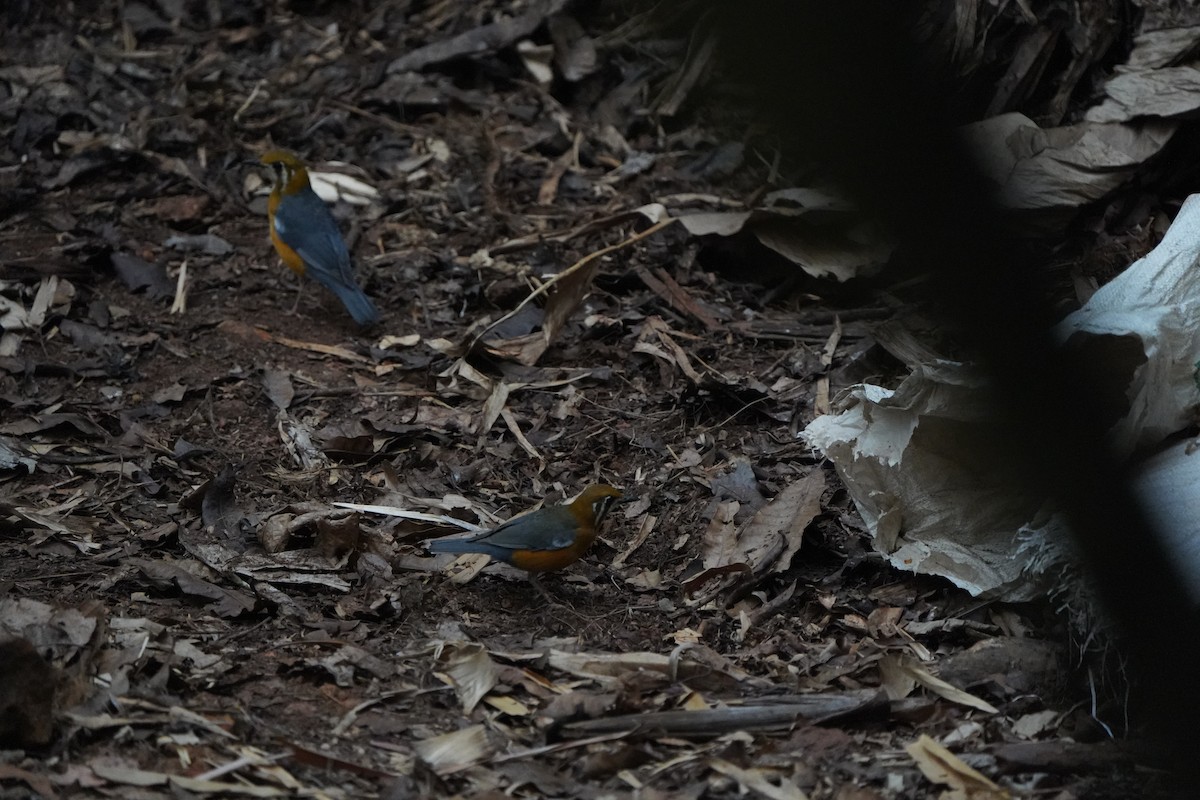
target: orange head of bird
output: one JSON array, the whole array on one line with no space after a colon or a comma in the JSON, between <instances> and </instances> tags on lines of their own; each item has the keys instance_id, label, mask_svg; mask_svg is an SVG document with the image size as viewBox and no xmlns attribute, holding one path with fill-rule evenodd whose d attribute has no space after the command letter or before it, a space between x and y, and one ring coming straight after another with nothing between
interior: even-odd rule
<instances>
[{"instance_id":1,"label":"orange head of bird","mask_svg":"<svg viewBox=\"0 0 1200 800\"><path fill-rule=\"evenodd\" d=\"M294 194L308 185L309 180L305 164L294 154L286 150L277 149L266 152L260 159L261 163L270 167L274 173L275 185L275 190L287 194Z\"/></svg>"},{"instance_id":2,"label":"orange head of bird","mask_svg":"<svg viewBox=\"0 0 1200 800\"><path fill-rule=\"evenodd\" d=\"M569 506L573 515L582 527L594 529L598 527L612 504L623 496L621 491L609 485L603 484L595 484L586 488Z\"/></svg>"}]
</instances>

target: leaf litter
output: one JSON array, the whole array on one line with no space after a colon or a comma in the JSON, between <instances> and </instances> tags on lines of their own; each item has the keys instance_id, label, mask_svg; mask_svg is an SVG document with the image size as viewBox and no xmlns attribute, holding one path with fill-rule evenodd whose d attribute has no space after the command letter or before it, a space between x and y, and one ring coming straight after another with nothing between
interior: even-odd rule
<instances>
[{"instance_id":1,"label":"leaf litter","mask_svg":"<svg viewBox=\"0 0 1200 800\"><path fill-rule=\"evenodd\" d=\"M29 3L13 10L0 82L6 92L0 297L0 500L4 738L3 778L44 796L124 792L323 797L472 795L772 798L922 796L944 786L955 796L1004 796L1028 787L1086 793L1107 762L1131 767L1140 756L1110 757L1091 709L1074 705L1064 650L1039 612L974 600L931 578L898 571L871 553L866 528L836 475L795 435L855 383L905 374L878 323L903 317L903 293L866 299L851 289L895 256L893 243L822 182L779 162L777 145L709 104L716 33L706 28L552 2L516 6L448 2L423 7L105 3L60 21ZM1028 58L999 63L1013 80L972 85L990 112L964 120L1010 206L1057 233L1085 202L1103 200L1148 230L1161 223L1116 191L1185 126L1191 88L1171 62L1194 43L1165 41L1149 21L1130 34L1135 70L1112 77L1086 121L1067 125L1069 93L1108 48L1078 47L1040 78ZM303 149L386 318L381 331L360 335L318 291L297 291L265 243L265 183L245 164L271 145ZM486 529L539 502L552 505L598 479L631 493L582 563L548 580L552 603L484 556L451 575L419 543L450 531ZM980 6L921 31L972 83L983 60L1054 49L1024 6ZM1098 43L1099 20L1071 15L1072 42ZM1176 87L1139 112L1139 85Z\"/></svg>"}]
</instances>

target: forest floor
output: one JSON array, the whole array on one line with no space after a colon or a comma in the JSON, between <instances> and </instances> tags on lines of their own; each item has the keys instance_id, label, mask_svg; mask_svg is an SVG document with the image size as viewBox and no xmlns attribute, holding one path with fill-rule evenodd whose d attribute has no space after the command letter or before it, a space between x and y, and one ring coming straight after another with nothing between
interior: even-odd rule
<instances>
[{"instance_id":1,"label":"forest floor","mask_svg":"<svg viewBox=\"0 0 1200 800\"><path fill-rule=\"evenodd\" d=\"M34 639L56 673L12 653L0 699L27 716L6 727L0 796L406 796L879 798L932 796L949 786L968 796L1136 797L1155 791L1131 754L1104 739L1084 687L1072 677L1064 627L1046 607L981 602L937 579L897 572L872 552L862 522L832 469L796 435L840 389L868 377L886 381L901 365L873 344L872 327L904 311L895 297L788 273L793 264L746 239L695 236L677 225L650 232L657 206L741 211L778 186L771 152L730 135L738 114L713 102L663 123L644 111L664 56L609 18L587 21L521 6L505 38L489 27L494 4L316 3L125 3L32 5L5 33L3 199L1 313L9 315L0 356L0 594L8 630ZM330 294L307 280L302 294L267 242L265 150L291 148L353 198L333 205L383 322L360 331ZM561 503L596 481L626 490L582 562L542 579L548 598L510 567L428 555L421 542L456 529L379 511L423 512L487 526L541 504ZM554 40L553 83L540 83L532 40ZM765 543L761 510L784 507L784 535ZM439 44L464 54L421 64L422 47ZM520 305L553 275L574 267L543 299ZM52 721L37 697L56 691Z\"/></svg>"}]
</instances>

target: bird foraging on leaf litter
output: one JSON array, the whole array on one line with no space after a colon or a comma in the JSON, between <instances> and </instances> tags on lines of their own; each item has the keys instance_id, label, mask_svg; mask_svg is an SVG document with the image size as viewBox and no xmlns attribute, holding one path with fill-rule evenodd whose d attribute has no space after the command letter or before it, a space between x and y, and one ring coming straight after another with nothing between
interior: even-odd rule
<instances>
[{"instance_id":1,"label":"bird foraging on leaf litter","mask_svg":"<svg viewBox=\"0 0 1200 800\"><path fill-rule=\"evenodd\" d=\"M306 167L294 154L283 150L271 150L261 157L261 163L270 166L274 174L274 185L268 200L268 212L271 242L284 263L300 276L307 275L336 295L356 322L364 327L379 321L379 310L356 282L349 252L339 229L328 207L312 189Z\"/></svg>"},{"instance_id":2,"label":"bird foraging on leaf litter","mask_svg":"<svg viewBox=\"0 0 1200 800\"><path fill-rule=\"evenodd\" d=\"M571 503L542 509L510 520L491 530L468 538L432 540L427 544L431 553L481 553L531 573L563 569L581 558L596 538L602 519L613 502L622 497L622 492L610 485L596 484L588 487Z\"/></svg>"}]
</instances>

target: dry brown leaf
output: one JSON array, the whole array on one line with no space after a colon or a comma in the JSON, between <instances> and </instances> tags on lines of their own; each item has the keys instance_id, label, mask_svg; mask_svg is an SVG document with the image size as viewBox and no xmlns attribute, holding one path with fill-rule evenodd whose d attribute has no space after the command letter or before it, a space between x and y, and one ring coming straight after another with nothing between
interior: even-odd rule
<instances>
[{"instance_id":1,"label":"dry brown leaf","mask_svg":"<svg viewBox=\"0 0 1200 800\"><path fill-rule=\"evenodd\" d=\"M501 415L505 422L507 427L514 437L521 448L531 457L544 463L545 460L541 454L525 436L521 430L515 416L510 409L506 408L502 410Z\"/></svg>"},{"instance_id":2,"label":"dry brown leaf","mask_svg":"<svg viewBox=\"0 0 1200 800\"><path fill-rule=\"evenodd\" d=\"M614 558L610 566L615 569L623 567L631 555L644 544L654 529L658 518L654 515L647 514L643 518L638 531L628 544L625 549Z\"/></svg>"},{"instance_id":3,"label":"dry brown leaf","mask_svg":"<svg viewBox=\"0 0 1200 800\"><path fill-rule=\"evenodd\" d=\"M617 694L612 692L578 691L569 691L554 697L539 711L539 715L550 720L576 720L585 718L592 719L601 717L612 712L617 705Z\"/></svg>"},{"instance_id":4,"label":"dry brown leaf","mask_svg":"<svg viewBox=\"0 0 1200 800\"><path fill-rule=\"evenodd\" d=\"M485 647L477 643L465 642L439 643L435 651L435 659L448 678L450 685L454 688L465 713L469 715L478 703L495 685L497 680L495 667Z\"/></svg>"},{"instance_id":5,"label":"dry brown leaf","mask_svg":"<svg viewBox=\"0 0 1200 800\"><path fill-rule=\"evenodd\" d=\"M693 595L708 582L720 577L736 573L745 573L749 575L751 571L749 566L743 563L735 563L705 569L696 575L683 582L682 586L687 594Z\"/></svg>"},{"instance_id":6,"label":"dry brown leaf","mask_svg":"<svg viewBox=\"0 0 1200 800\"><path fill-rule=\"evenodd\" d=\"M662 588L663 582L661 571L657 569L644 569L637 572L626 579L626 583L631 586L640 591L650 591Z\"/></svg>"},{"instance_id":7,"label":"dry brown leaf","mask_svg":"<svg viewBox=\"0 0 1200 800\"><path fill-rule=\"evenodd\" d=\"M452 573L449 579L451 583L458 585L464 585L475 579L482 571L492 563L492 559L487 554L475 554L467 553L457 557L446 567L446 571Z\"/></svg>"},{"instance_id":8,"label":"dry brown leaf","mask_svg":"<svg viewBox=\"0 0 1200 800\"><path fill-rule=\"evenodd\" d=\"M807 795L778 770L752 769L743 769L719 758L715 758L709 761L709 765L712 769L737 781L743 788L769 800L807 800Z\"/></svg>"},{"instance_id":9,"label":"dry brown leaf","mask_svg":"<svg viewBox=\"0 0 1200 800\"><path fill-rule=\"evenodd\" d=\"M893 653L886 653L879 659L880 685L884 690L890 700L895 701L909 696L917 686L917 681L908 670L903 667L901 656Z\"/></svg>"},{"instance_id":10,"label":"dry brown leaf","mask_svg":"<svg viewBox=\"0 0 1200 800\"><path fill-rule=\"evenodd\" d=\"M734 500L719 506L705 534L704 564L709 567L746 563L755 575L770 569L779 572L789 568L792 557L800 548L804 531L820 511L820 499L825 487L824 472L818 469L790 485L763 507L740 530L734 527L733 520L739 506Z\"/></svg>"},{"instance_id":11,"label":"dry brown leaf","mask_svg":"<svg viewBox=\"0 0 1200 800\"><path fill-rule=\"evenodd\" d=\"M951 791L940 795L945 800L1008 800L1011 794L968 765L929 736L922 734L917 741L905 748L927 779L937 784L950 787Z\"/></svg>"},{"instance_id":12,"label":"dry brown leaf","mask_svg":"<svg viewBox=\"0 0 1200 800\"><path fill-rule=\"evenodd\" d=\"M481 411L482 419L476 432L479 437L486 437L488 433L505 408L510 391L510 385L501 380L494 382L492 389Z\"/></svg>"},{"instance_id":13,"label":"dry brown leaf","mask_svg":"<svg viewBox=\"0 0 1200 800\"><path fill-rule=\"evenodd\" d=\"M789 485L766 506L758 512L749 524L753 526L761 525L768 529L773 526L784 539L784 550L773 563L772 570L778 572L789 570L794 555L801 547L805 530L821 512L820 502L826 486L825 472L820 469L815 469L803 478Z\"/></svg>"},{"instance_id":14,"label":"dry brown leaf","mask_svg":"<svg viewBox=\"0 0 1200 800\"><path fill-rule=\"evenodd\" d=\"M169 776L164 773L153 772L125 766L121 763L113 763L106 759L98 759L89 765L95 775L109 782L137 786L153 786L166 784Z\"/></svg>"},{"instance_id":15,"label":"dry brown leaf","mask_svg":"<svg viewBox=\"0 0 1200 800\"><path fill-rule=\"evenodd\" d=\"M735 517L741 506L735 499L718 504L704 533L702 563L709 568L723 568L745 563L740 557L741 550L738 545L737 528L734 522Z\"/></svg>"},{"instance_id":16,"label":"dry brown leaf","mask_svg":"<svg viewBox=\"0 0 1200 800\"><path fill-rule=\"evenodd\" d=\"M529 716L532 712L530 708L523 703L508 695L491 695L484 698L483 702L500 712L512 716Z\"/></svg>"},{"instance_id":17,"label":"dry brown leaf","mask_svg":"<svg viewBox=\"0 0 1200 800\"><path fill-rule=\"evenodd\" d=\"M288 409L291 405L295 395L295 390L291 380L291 374L285 370L268 368L263 370L262 383L267 396L277 409L284 410Z\"/></svg>"},{"instance_id":18,"label":"dry brown leaf","mask_svg":"<svg viewBox=\"0 0 1200 800\"><path fill-rule=\"evenodd\" d=\"M1051 710L1044 710L1039 712L1024 715L1015 721L1012 729L1014 734L1024 739L1031 739L1054 726L1063 715L1061 711Z\"/></svg>"},{"instance_id":19,"label":"dry brown leaf","mask_svg":"<svg viewBox=\"0 0 1200 800\"><path fill-rule=\"evenodd\" d=\"M538 205L548 206L552 205L556 197L561 179L570 167L579 167L579 148L582 141L582 131L576 131L573 146L561 154L550 166L538 190Z\"/></svg>"},{"instance_id":20,"label":"dry brown leaf","mask_svg":"<svg viewBox=\"0 0 1200 800\"><path fill-rule=\"evenodd\" d=\"M327 558L334 559L350 553L362 551L363 537L360 520L357 514L340 515L335 512L323 515L315 521L317 533L313 546L316 551Z\"/></svg>"},{"instance_id":21,"label":"dry brown leaf","mask_svg":"<svg viewBox=\"0 0 1200 800\"><path fill-rule=\"evenodd\" d=\"M15 791L14 782L23 782L39 796L48 800L56 800L59 796L54 790L53 786L47 776L28 771L11 764L0 764L0 782L10 787L9 791Z\"/></svg>"},{"instance_id":22,"label":"dry brown leaf","mask_svg":"<svg viewBox=\"0 0 1200 800\"><path fill-rule=\"evenodd\" d=\"M571 653L560 650L551 650L548 658L550 666L578 677L594 680L603 687L615 689L620 686L622 676L637 672L657 672L665 675L670 667L670 659L666 656L649 652L613 653Z\"/></svg>"},{"instance_id":23,"label":"dry brown leaf","mask_svg":"<svg viewBox=\"0 0 1200 800\"><path fill-rule=\"evenodd\" d=\"M910 657L893 653L886 653L880 663L889 662L888 671L896 688L903 685L904 675L946 700L993 714L998 713L998 709L979 697L958 688L935 676Z\"/></svg>"},{"instance_id":24,"label":"dry brown leaf","mask_svg":"<svg viewBox=\"0 0 1200 800\"><path fill-rule=\"evenodd\" d=\"M415 742L414 746L419 756L437 772L441 774L452 771L456 768L483 760L493 751L489 742L483 725L474 725L453 732Z\"/></svg>"},{"instance_id":25,"label":"dry brown leaf","mask_svg":"<svg viewBox=\"0 0 1200 800\"><path fill-rule=\"evenodd\" d=\"M667 272L662 269L657 269L652 273L644 267L638 267L637 273L642 282L676 310L690 315L711 330L721 330L725 327L708 309L703 306Z\"/></svg>"},{"instance_id":26,"label":"dry brown leaf","mask_svg":"<svg viewBox=\"0 0 1200 800\"><path fill-rule=\"evenodd\" d=\"M702 383L702 377L692 364L691 360L685 350L672 338L681 334L673 329L663 320L657 316L650 316L645 321L642 333L639 338L638 345L646 344L653 349L647 351L674 364L694 383L698 384ZM659 350L643 340L650 333L655 334L668 355L663 355L665 351ZM634 351L639 351L636 345Z\"/></svg>"},{"instance_id":27,"label":"dry brown leaf","mask_svg":"<svg viewBox=\"0 0 1200 800\"><path fill-rule=\"evenodd\" d=\"M142 787L173 785L190 792L202 794L216 794L262 798L287 797L294 793L288 789L250 784L243 782L236 783L202 780L181 775L171 774L126 767L120 764L97 761L90 765L93 772L99 777L111 783Z\"/></svg>"},{"instance_id":28,"label":"dry brown leaf","mask_svg":"<svg viewBox=\"0 0 1200 800\"><path fill-rule=\"evenodd\" d=\"M834 315L834 328L830 335L822 352L820 363L824 370L818 380L816 395L814 402L814 410L817 415L830 414L830 380L828 372L842 335L842 328L840 316Z\"/></svg>"}]
</instances>

